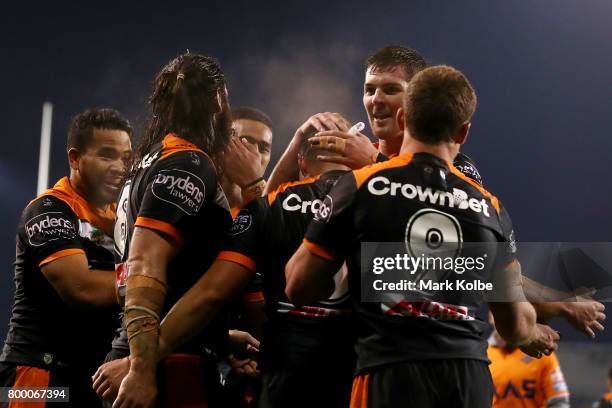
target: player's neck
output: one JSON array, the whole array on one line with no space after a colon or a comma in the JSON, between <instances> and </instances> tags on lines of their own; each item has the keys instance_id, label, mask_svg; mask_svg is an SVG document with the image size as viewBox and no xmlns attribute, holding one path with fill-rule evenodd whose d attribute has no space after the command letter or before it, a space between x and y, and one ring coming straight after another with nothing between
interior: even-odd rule
<instances>
[{"instance_id":1,"label":"player's neck","mask_svg":"<svg viewBox=\"0 0 612 408\"><path fill-rule=\"evenodd\" d=\"M403 138L403 134L401 134L396 137L391 138L387 139L379 139L379 152L388 157L393 156L399 154L402 146Z\"/></svg>"},{"instance_id":2,"label":"player's neck","mask_svg":"<svg viewBox=\"0 0 612 408\"><path fill-rule=\"evenodd\" d=\"M456 154L452 152L457 149L452 143L444 143L437 145L430 145L413 138L408 134L406 134L401 149L401 154L412 153L428 153L448 162L452 162Z\"/></svg>"},{"instance_id":3,"label":"player's neck","mask_svg":"<svg viewBox=\"0 0 612 408\"><path fill-rule=\"evenodd\" d=\"M69 178L70 185L72 189L90 205L95 208L99 208L104 209L108 207L108 203L97 200L92 192L92 189L87 186L83 179L78 173L73 170L71 170Z\"/></svg>"}]
</instances>

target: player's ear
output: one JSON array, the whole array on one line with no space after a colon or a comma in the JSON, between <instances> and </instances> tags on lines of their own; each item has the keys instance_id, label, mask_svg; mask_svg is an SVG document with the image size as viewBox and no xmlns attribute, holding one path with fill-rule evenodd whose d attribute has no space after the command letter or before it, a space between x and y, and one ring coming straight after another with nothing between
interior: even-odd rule
<instances>
[{"instance_id":1,"label":"player's ear","mask_svg":"<svg viewBox=\"0 0 612 408\"><path fill-rule=\"evenodd\" d=\"M405 124L404 109L403 107L400 107L397 112L396 117L396 119L399 129L403 132L405 128Z\"/></svg>"},{"instance_id":2,"label":"player's ear","mask_svg":"<svg viewBox=\"0 0 612 408\"><path fill-rule=\"evenodd\" d=\"M79 159L80 155L77 149L73 147L70 147L68 151L68 155L69 165L71 169L77 171L79 167Z\"/></svg>"},{"instance_id":3,"label":"player's ear","mask_svg":"<svg viewBox=\"0 0 612 408\"><path fill-rule=\"evenodd\" d=\"M466 140L471 126L471 122L466 122L468 123L463 124L458 131L452 138L455 143L460 144L464 144Z\"/></svg>"}]
</instances>

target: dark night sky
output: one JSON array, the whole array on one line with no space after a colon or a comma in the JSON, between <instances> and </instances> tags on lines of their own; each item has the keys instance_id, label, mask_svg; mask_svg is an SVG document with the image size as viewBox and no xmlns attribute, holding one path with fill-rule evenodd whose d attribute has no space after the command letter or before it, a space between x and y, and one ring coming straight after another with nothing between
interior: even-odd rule
<instances>
[{"instance_id":1,"label":"dark night sky","mask_svg":"<svg viewBox=\"0 0 612 408\"><path fill-rule=\"evenodd\" d=\"M453 65L466 73L480 98L469 141L464 150L477 160L488 188L503 201L513 218L520 241L612 241L612 184L603 177L609 171L612 146L612 4L609 0L507 1L401 1L393 2L329 1L237 2L199 2L200 7L188 8L180 5L150 6L149 2L130 5L107 2L75 8L48 2L44 5L4 6L0 20L0 37L4 58L0 67L2 82L1 114L5 141L0 153L0 226L0 259L2 296L0 300L0 322L4 322L12 301L10 294L14 253L14 231L21 208L35 195L42 102L49 100L54 103L51 182L68 173L64 150L67 124L72 115L90 106L113 106L137 123L141 123L150 82L156 71L172 57L187 50L217 56L228 75L231 105L254 105L269 113L276 125L273 159L277 158L298 125L311 114L325 110L340 111L354 121L366 119L361 102L363 61L368 54L386 44L395 43L415 47L432 63ZM0 335L3 339L4 323L0 323Z\"/></svg>"}]
</instances>

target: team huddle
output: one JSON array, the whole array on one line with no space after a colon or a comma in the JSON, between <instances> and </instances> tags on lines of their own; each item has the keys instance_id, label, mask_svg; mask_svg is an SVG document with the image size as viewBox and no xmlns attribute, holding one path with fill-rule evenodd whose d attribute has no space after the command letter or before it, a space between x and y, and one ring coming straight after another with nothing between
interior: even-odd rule
<instances>
[{"instance_id":1,"label":"team huddle","mask_svg":"<svg viewBox=\"0 0 612 408\"><path fill-rule=\"evenodd\" d=\"M375 144L340 113L316 113L301 124L267 181L263 176L269 164L274 125L266 114L254 108L230 108L225 76L215 58L187 53L172 60L155 76L148 104L148 121L136 149L131 146L132 126L117 110L95 108L76 115L69 127L67 149L71 173L27 205L19 223L16 242L15 297L9 331L0 356L0 386L14 389L68 387L70 402L9 400L0 407L277 407L551 407L569 407L569 393L554 352L561 337L545 322L558 315L591 337L603 329L604 305L574 293L551 300L545 287L522 276L511 218L499 199L486 190L476 164L459 149L467 141L477 96L466 76L450 66L428 66L414 49L388 45L367 58L363 100ZM397 242L437 246L442 242L495 243L500 248L482 277L503 284L505 301L488 301L481 290L477 296L457 294L452 303L390 296L383 301L366 301L363 294L364 244ZM428 200L425 188L449 199ZM490 323L495 329L489 340L485 337ZM512 361L527 367L520 373Z\"/></svg>"}]
</instances>

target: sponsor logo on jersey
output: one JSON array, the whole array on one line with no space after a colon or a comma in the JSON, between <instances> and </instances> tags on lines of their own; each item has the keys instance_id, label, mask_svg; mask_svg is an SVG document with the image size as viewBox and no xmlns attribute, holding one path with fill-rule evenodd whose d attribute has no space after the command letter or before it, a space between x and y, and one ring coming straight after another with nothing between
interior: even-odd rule
<instances>
[{"instance_id":1,"label":"sponsor logo on jersey","mask_svg":"<svg viewBox=\"0 0 612 408\"><path fill-rule=\"evenodd\" d=\"M25 230L29 243L34 246L41 246L48 242L60 239L72 239L76 237L76 229L74 223L66 217L65 213L59 212L47 212L36 216L32 218L25 223Z\"/></svg>"},{"instance_id":2,"label":"sponsor logo on jersey","mask_svg":"<svg viewBox=\"0 0 612 408\"><path fill-rule=\"evenodd\" d=\"M144 169L150 167L152 164L157 158L160 152L158 151L154 153L150 153L144 156L140 163L138 164L138 168Z\"/></svg>"},{"instance_id":3,"label":"sponsor logo on jersey","mask_svg":"<svg viewBox=\"0 0 612 408\"><path fill-rule=\"evenodd\" d=\"M252 217L251 213L247 210L242 210L239 214L234 220L232 226L230 230L230 235L234 236L245 232L251 227L252 221Z\"/></svg>"},{"instance_id":4,"label":"sponsor logo on jersey","mask_svg":"<svg viewBox=\"0 0 612 408\"><path fill-rule=\"evenodd\" d=\"M201 162L200 158L198 156L195 152L189 152L189 154L191 161L194 165L199 166Z\"/></svg>"},{"instance_id":5,"label":"sponsor logo on jersey","mask_svg":"<svg viewBox=\"0 0 612 408\"><path fill-rule=\"evenodd\" d=\"M333 200L331 196L327 195L324 200L320 205L319 210L315 215L315 220L326 222L330 220L333 210Z\"/></svg>"},{"instance_id":6,"label":"sponsor logo on jersey","mask_svg":"<svg viewBox=\"0 0 612 408\"><path fill-rule=\"evenodd\" d=\"M161 200L176 206L188 215L196 215L204 203L205 191L205 186L203 181L197 176L190 172L178 169L172 169L170 170L162 170L156 175L152 185L152 191L155 196Z\"/></svg>"},{"instance_id":7,"label":"sponsor logo on jersey","mask_svg":"<svg viewBox=\"0 0 612 408\"><path fill-rule=\"evenodd\" d=\"M317 214L320 210L323 204L323 201L319 199L309 200L303 200L298 194L292 193L284 199L282 203L282 208L287 211L296 212L300 212L304 214L308 213Z\"/></svg>"},{"instance_id":8,"label":"sponsor logo on jersey","mask_svg":"<svg viewBox=\"0 0 612 408\"><path fill-rule=\"evenodd\" d=\"M490 218L489 207L485 199L470 198L466 192L460 189L454 188L452 192L437 190L431 188L407 183L393 182L383 176L378 176L371 179L367 185L368 191L372 194L378 196L383 196L388 195L393 197L398 196L402 196L408 199L415 200L430 204L472 211L476 213L481 213Z\"/></svg>"}]
</instances>

